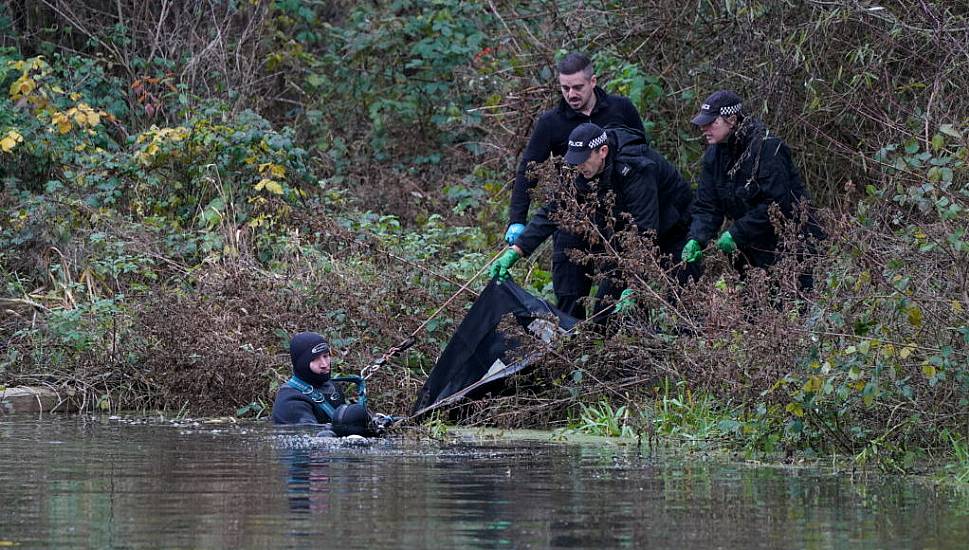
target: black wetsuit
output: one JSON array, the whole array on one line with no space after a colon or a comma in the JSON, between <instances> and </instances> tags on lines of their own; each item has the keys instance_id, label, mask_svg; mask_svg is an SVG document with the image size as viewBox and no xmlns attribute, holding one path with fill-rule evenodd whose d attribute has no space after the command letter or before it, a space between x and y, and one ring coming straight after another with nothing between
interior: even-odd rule
<instances>
[{"instance_id":1,"label":"black wetsuit","mask_svg":"<svg viewBox=\"0 0 969 550\"><path fill-rule=\"evenodd\" d=\"M291 386L285 384L279 389L272 408L272 419L277 424L328 424L332 421L320 408L316 406L310 398ZM341 390L332 382L326 382L319 388L329 404L335 408L344 404L344 396Z\"/></svg>"},{"instance_id":2,"label":"black wetsuit","mask_svg":"<svg viewBox=\"0 0 969 550\"><path fill-rule=\"evenodd\" d=\"M590 115L575 111L562 97L556 107L544 113L537 121L518 167L509 210L509 224L526 223L531 200L528 193L537 183L526 176L529 163L541 163L548 159L550 155L563 156L568 148L568 137L575 128L582 123L591 122L603 127L628 127L645 133L641 117L633 104L625 97L608 94L597 86L594 91L597 101ZM582 239L568 232L560 231L555 233L552 264L553 286L559 308L571 315L582 318L584 314L581 307L577 307L577 300L586 295L581 292L591 273L588 267L571 263L566 250L583 246Z\"/></svg>"}]
</instances>

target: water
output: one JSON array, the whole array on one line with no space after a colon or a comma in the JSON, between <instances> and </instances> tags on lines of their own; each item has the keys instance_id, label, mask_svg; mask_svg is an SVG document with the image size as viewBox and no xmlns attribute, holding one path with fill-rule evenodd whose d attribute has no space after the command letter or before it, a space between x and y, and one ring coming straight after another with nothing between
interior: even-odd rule
<instances>
[{"instance_id":1,"label":"water","mask_svg":"<svg viewBox=\"0 0 969 550\"><path fill-rule=\"evenodd\" d=\"M303 431L281 430L266 423L181 425L161 422L134 423L105 418L0 416L0 547L173 548L259 548L274 547L341 548L567 547L750 548L966 548L969 540L969 493L908 478L852 477L818 468L798 469L731 464L702 459L639 456L635 449L601 442L576 443L473 437L448 445L391 439L368 446L332 445Z\"/></svg>"}]
</instances>

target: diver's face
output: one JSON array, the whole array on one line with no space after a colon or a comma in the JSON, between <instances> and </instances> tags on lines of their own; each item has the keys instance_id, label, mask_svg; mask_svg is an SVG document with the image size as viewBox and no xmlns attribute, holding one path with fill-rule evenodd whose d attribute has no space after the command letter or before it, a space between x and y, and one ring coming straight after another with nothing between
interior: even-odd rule
<instances>
[{"instance_id":1,"label":"diver's face","mask_svg":"<svg viewBox=\"0 0 969 550\"><path fill-rule=\"evenodd\" d=\"M309 368L314 374L321 375L330 373L330 354L325 353L313 359L309 364Z\"/></svg>"}]
</instances>

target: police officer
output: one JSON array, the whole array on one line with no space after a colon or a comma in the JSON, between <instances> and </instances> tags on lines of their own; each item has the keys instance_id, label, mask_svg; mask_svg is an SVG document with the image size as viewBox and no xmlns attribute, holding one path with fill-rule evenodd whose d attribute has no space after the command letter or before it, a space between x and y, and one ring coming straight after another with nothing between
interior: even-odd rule
<instances>
[{"instance_id":1,"label":"police officer","mask_svg":"<svg viewBox=\"0 0 969 550\"><path fill-rule=\"evenodd\" d=\"M706 244L716 237L715 247L724 253L734 255L734 265L741 273L749 266L765 268L776 262L778 241L769 213L772 205L777 205L784 217L793 218L801 201L809 201L809 195L802 182L787 145L778 137L771 134L761 120L746 115L741 97L731 91L720 89L706 98L692 123L700 128L709 146L704 155L688 241L681 254L685 262L698 262ZM823 238L823 232L810 215L802 235ZM810 288L813 282L810 273L801 273L799 283L802 288ZM729 219L728 225L717 237L725 218Z\"/></svg>"},{"instance_id":2,"label":"police officer","mask_svg":"<svg viewBox=\"0 0 969 550\"><path fill-rule=\"evenodd\" d=\"M581 53L569 53L557 65L559 82L562 98L556 107L544 113L537 121L518 167L509 210L509 224L505 236L507 244L513 244L524 229L530 204L529 190L537 183L526 175L528 164L544 162L551 155L561 156L566 153L569 134L582 123L592 122L600 126L625 126L645 133L639 113L627 98L608 94L597 85L590 59ZM559 309L576 317L584 318L584 310L576 301L585 294L581 292L589 273L589 268L570 262L567 249L583 246L581 238L564 231L559 231L554 234L553 263L553 286Z\"/></svg>"},{"instance_id":3,"label":"police officer","mask_svg":"<svg viewBox=\"0 0 969 550\"><path fill-rule=\"evenodd\" d=\"M596 211L593 220L599 231L608 239L625 228L625 214L630 214L638 232L652 231L656 237L663 261L673 272L679 282L684 283L690 276L698 277L699 264L686 265L676 262L687 239L692 192L675 167L648 146L642 132L625 128L605 129L595 124L585 122L574 129L569 136L565 162L576 167L579 172L573 184L577 200L581 201L591 193L603 200L610 191L616 197L611 212ZM562 206L553 200L542 207L514 243L491 267L490 274L501 281L507 279L510 269L519 258L530 254L558 228L552 214ZM634 304L629 288L622 292L612 281L606 280L599 287L596 309L598 313L603 297L620 298L615 310L620 311ZM577 282L581 298L591 290L592 278L587 276ZM594 249L583 241L582 250ZM616 224L610 228L610 221Z\"/></svg>"}]
</instances>

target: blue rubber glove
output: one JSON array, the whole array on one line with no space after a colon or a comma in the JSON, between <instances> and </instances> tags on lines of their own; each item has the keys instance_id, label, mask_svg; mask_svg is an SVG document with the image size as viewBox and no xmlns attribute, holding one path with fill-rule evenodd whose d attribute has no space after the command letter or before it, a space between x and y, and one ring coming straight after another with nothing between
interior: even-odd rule
<instances>
[{"instance_id":1,"label":"blue rubber glove","mask_svg":"<svg viewBox=\"0 0 969 550\"><path fill-rule=\"evenodd\" d=\"M695 262L701 259L702 255L702 248L697 240L691 238L685 245L681 253L681 258L683 262L690 263Z\"/></svg>"},{"instance_id":2,"label":"blue rubber glove","mask_svg":"<svg viewBox=\"0 0 969 550\"><path fill-rule=\"evenodd\" d=\"M520 257L520 255L514 248L508 248L504 253L491 267L489 273L492 279L497 278L499 283L503 282L510 277L510 268L516 263Z\"/></svg>"},{"instance_id":3,"label":"blue rubber glove","mask_svg":"<svg viewBox=\"0 0 969 550\"><path fill-rule=\"evenodd\" d=\"M633 310L636 305L636 301L634 297L635 291L632 289L627 288L622 292L618 301L614 307L613 313L620 314Z\"/></svg>"},{"instance_id":4,"label":"blue rubber glove","mask_svg":"<svg viewBox=\"0 0 969 550\"><path fill-rule=\"evenodd\" d=\"M726 254L730 254L736 251L737 247L736 243L733 238L729 231L725 231L716 242L716 246L723 252Z\"/></svg>"},{"instance_id":5,"label":"blue rubber glove","mask_svg":"<svg viewBox=\"0 0 969 550\"><path fill-rule=\"evenodd\" d=\"M518 237L521 235L525 228L525 225L519 223L509 224L504 237L504 240L510 245L514 244Z\"/></svg>"}]
</instances>

